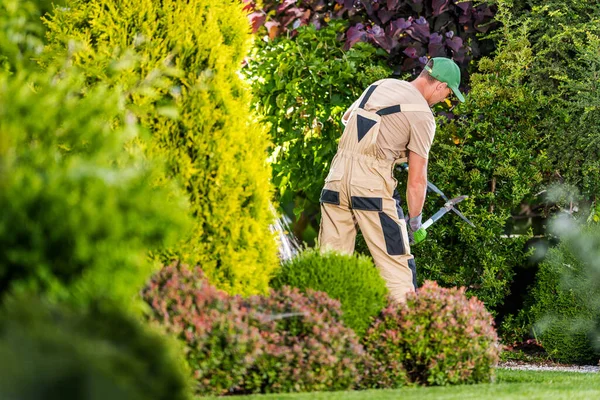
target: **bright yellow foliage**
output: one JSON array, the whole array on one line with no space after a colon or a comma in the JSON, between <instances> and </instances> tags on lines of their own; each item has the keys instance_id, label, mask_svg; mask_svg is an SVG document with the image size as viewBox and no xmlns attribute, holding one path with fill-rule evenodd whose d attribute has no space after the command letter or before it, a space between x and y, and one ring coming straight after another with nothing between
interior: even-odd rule
<instances>
[{"instance_id":1,"label":"bright yellow foliage","mask_svg":"<svg viewBox=\"0 0 600 400\"><path fill-rule=\"evenodd\" d=\"M146 146L148 156L166 159L174 178L185 187L189 195L195 227L189 238L170 254L188 263L200 265L214 285L233 293L248 294L266 292L270 275L278 265L275 240L268 229L273 217L269 207L273 189L269 180L271 172L266 160L269 140L265 130L255 122L249 108L250 100L247 88L237 74L250 45L250 27L239 0L94 0L72 0L46 22L50 45L42 62L50 64L66 54L72 62L82 68L90 82L101 80L113 85L119 85L130 93L130 108L150 133Z\"/></svg>"}]
</instances>

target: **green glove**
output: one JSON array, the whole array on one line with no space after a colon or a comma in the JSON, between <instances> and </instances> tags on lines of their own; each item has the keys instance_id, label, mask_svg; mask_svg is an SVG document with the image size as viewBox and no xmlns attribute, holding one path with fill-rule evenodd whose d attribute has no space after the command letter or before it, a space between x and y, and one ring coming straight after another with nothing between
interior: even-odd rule
<instances>
[{"instance_id":1,"label":"green glove","mask_svg":"<svg viewBox=\"0 0 600 400\"><path fill-rule=\"evenodd\" d=\"M427 236L427 232L425 229L421 228L420 227L417 231L413 232L413 245L416 245L425 240L426 236Z\"/></svg>"}]
</instances>

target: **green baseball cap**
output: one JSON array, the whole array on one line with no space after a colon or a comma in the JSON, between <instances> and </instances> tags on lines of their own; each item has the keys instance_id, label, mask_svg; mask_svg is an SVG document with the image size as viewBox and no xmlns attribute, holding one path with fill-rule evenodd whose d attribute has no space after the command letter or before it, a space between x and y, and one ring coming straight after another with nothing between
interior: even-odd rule
<instances>
[{"instance_id":1,"label":"green baseball cap","mask_svg":"<svg viewBox=\"0 0 600 400\"><path fill-rule=\"evenodd\" d=\"M433 63L433 67L426 66L425 69L432 77L441 82L445 82L461 102L464 102L464 97L459 90L461 75L458 65L451 59L443 57L432 58Z\"/></svg>"}]
</instances>

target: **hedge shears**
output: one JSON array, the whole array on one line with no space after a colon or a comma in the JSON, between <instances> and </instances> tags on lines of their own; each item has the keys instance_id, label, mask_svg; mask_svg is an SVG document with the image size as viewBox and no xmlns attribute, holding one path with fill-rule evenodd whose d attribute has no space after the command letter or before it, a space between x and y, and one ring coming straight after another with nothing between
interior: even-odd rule
<instances>
[{"instance_id":1,"label":"hedge shears","mask_svg":"<svg viewBox=\"0 0 600 400\"><path fill-rule=\"evenodd\" d=\"M417 244L424 240L427 234L426 230L433 224L443 216L450 211L453 211L455 213L470 225L474 228L474 224L469 220L459 211L454 207L457 204L468 198L468 196L459 196L452 199L447 199L447 197L436 187L436 193L440 194L446 201L443 207L442 207L432 216L426 221L422 225L417 231L413 232L413 244ZM435 187L434 185L428 182L428 188L431 184L431 186Z\"/></svg>"},{"instance_id":2,"label":"hedge shears","mask_svg":"<svg viewBox=\"0 0 600 400\"><path fill-rule=\"evenodd\" d=\"M445 200L444 206L438 210L435 214L422 224L420 228L412 234L413 236L413 244L418 244L426 238L427 234L426 230L444 215L450 211L452 211L471 226L474 227L476 226L460 212L455 206L457 204L468 198L468 196L460 196L450 199L438 188L431 182L427 181L427 186L428 190L433 191ZM408 165L403 164L398 167L403 171L408 171Z\"/></svg>"}]
</instances>

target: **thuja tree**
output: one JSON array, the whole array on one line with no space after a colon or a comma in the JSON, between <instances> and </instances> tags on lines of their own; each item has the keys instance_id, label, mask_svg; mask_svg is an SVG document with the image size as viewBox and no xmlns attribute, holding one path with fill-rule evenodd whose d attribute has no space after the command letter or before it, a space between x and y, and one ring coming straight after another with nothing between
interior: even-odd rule
<instances>
[{"instance_id":1,"label":"thuja tree","mask_svg":"<svg viewBox=\"0 0 600 400\"><path fill-rule=\"evenodd\" d=\"M340 37L346 50L359 42L367 42L385 51L391 65L395 67L396 73L419 70L423 67L429 57L444 56L453 57L465 70L471 60L489 53L493 48L493 42L482 40L481 35L497 25L493 20L495 6L480 2L452 0L337 0L333 1L317 0L278 1L270 0L257 1L253 0L243 0L247 5L254 31L273 39L280 35L296 36L301 26L312 25L318 29L328 24L330 20L341 19L349 21L349 25Z\"/></svg>"},{"instance_id":2,"label":"thuja tree","mask_svg":"<svg viewBox=\"0 0 600 400\"><path fill-rule=\"evenodd\" d=\"M266 133L250 115L250 98L245 85L237 73L248 50L250 29L241 3L224 0L161 1L157 0L144 0L136 2L105 0L96 1L72 0L67 7L56 9L54 15L47 19L49 46L45 62L51 64L55 55L66 57L85 72L88 82L102 81L112 86L122 87L129 95L128 104L153 137L143 143L149 156L165 159L170 169L169 179L178 180L187 190L195 223L190 238L164 257L179 257L192 265L199 264L213 283L230 292L249 294L267 290L269 276L277 265L276 244L268 228L273 218L269 206L272 190L269 180L271 172L266 162L268 141Z\"/></svg>"}]
</instances>

